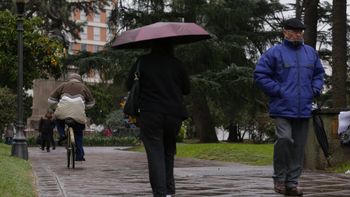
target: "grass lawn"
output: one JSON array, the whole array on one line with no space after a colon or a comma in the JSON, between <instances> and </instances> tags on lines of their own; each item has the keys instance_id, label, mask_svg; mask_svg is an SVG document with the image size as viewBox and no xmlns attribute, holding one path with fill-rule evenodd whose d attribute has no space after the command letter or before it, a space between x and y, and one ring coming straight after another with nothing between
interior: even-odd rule
<instances>
[{"instance_id":1,"label":"grass lawn","mask_svg":"<svg viewBox=\"0 0 350 197\"><path fill-rule=\"evenodd\" d=\"M177 144L177 157L191 158L195 158L209 160L225 161L230 162L235 162L253 165L268 165L272 164L273 144L250 144L220 143L212 143L208 144Z\"/></svg>"},{"instance_id":2,"label":"grass lawn","mask_svg":"<svg viewBox=\"0 0 350 197\"><path fill-rule=\"evenodd\" d=\"M327 171L329 171L339 173L344 173L349 170L350 170L350 162L346 162L344 163L338 164L332 167L328 168L327 167Z\"/></svg>"},{"instance_id":3,"label":"grass lawn","mask_svg":"<svg viewBox=\"0 0 350 197\"><path fill-rule=\"evenodd\" d=\"M188 143L177 143L177 153L176 157L189 158L193 158L209 160L225 161L230 162L234 162L246 164L251 165L272 165L273 155L273 144L264 144L228 143L213 143L203 144L192 142ZM326 171L339 173L343 173L350 169L350 162L345 162L326 169ZM131 149L135 151L144 152L143 145L137 146Z\"/></svg>"},{"instance_id":4,"label":"grass lawn","mask_svg":"<svg viewBox=\"0 0 350 197\"><path fill-rule=\"evenodd\" d=\"M252 165L272 165L273 144L260 144L228 143L219 143L197 144L193 144L177 143L177 152L176 157L185 158L193 158L209 160L225 161L230 162L234 162ZM144 151L143 146L140 146L132 150L140 151Z\"/></svg>"},{"instance_id":5,"label":"grass lawn","mask_svg":"<svg viewBox=\"0 0 350 197\"><path fill-rule=\"evenodd\" d=\"M35 188L33 180L34 180L31 166L29 162L20 158L10 156L11 152L11 146L0 143L0 177L1 175L0 182L0 197L16 197L18 196L33 197L37 196L35 192Z\"/></svg>"}]
</instances>

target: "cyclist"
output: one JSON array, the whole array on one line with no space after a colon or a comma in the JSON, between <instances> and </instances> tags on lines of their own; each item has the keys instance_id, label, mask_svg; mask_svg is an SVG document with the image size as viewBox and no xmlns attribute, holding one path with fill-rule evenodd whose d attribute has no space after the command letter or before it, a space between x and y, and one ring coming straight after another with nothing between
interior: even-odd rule
<instances>
[{"instance_id":1,"label":"cyclist","mask_svg":"<svg viewBox=\"0 0 350 197\"><path fill-rule=\"evenodd\" d=\"M56 108L54 113L56 118L57 125L57 129L60 135L59 144L67 138L65 134L65 124L64 120L67 118L72 118L76 123L73 127L76 146L76 161L85 161L84 155L83 144L83 132L87 119L85 112L85 108L90 108L96 103L88 87L84 84L80 75L75 73L73 73L68 76L68 81L60 85L53 91L48 99L49 104L52 108Z\"/></svg>"}]
</instances>

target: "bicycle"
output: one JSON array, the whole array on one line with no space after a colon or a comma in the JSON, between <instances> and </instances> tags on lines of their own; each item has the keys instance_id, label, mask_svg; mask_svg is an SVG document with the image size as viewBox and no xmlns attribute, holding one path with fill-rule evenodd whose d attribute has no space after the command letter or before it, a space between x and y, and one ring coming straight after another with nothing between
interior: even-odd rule
<instances>
[{"instance_id":1,"label":"bicycle","mask_svg":"<svg viewBox=\"0 0 350 197\"><path fill-rule=\"evenodd\" d=\"M65 119L65 125L69 126L68 127L66 130L67 142L66 146L67 154L67 167L70 168L70 163L73 169L74 167L75 169L75 160L76 150L74 134L73 126L75 123L75 122L72 118L69 118Z\"/></svg>"}]
</instances>

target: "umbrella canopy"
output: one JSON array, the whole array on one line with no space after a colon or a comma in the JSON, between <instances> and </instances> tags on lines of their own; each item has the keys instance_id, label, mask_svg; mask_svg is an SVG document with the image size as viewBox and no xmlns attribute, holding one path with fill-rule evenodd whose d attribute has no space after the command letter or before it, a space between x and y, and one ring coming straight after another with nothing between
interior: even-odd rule
<instances>
[{"instance_id":1,"label":"umbrella canopy","mask_svg":"<svg viewBox=\"0 0 350 197\"><path fill-rule=\"evenodd\" d=\"M320 115L317 114L317 110L313 111L313 122L314 130L317 140L318 141L325 156L328 159L330 155L329 152L329 145L326 132L324 128L324 124L322 119Z\"/></svg>"},{"instance_id":2,"label":"umbrella canopy","mask_svg":"<svg viewBox=\"0 0 350 197\"><path fill-rule=\"evenodd\" d=\"M120 49L135 48L146 48L151 47L153 42L158 41L165 41L174 44L183 44L211 38L208 32L198 25L194 23L168 22L158 22L153 24L130 30L124 32L119 36L116 39L112 45L112 48Z\"/></svg>"}]
</instances>

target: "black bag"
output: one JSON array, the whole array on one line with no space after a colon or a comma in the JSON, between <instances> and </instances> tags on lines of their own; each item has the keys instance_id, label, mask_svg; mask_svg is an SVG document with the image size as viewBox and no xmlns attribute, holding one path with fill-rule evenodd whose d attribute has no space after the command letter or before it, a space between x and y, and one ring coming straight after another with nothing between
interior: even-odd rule
<instances>
[{"instance_id":1,"label":"black bag","mask_svg":"<svg viewBox=\"0 0 350 197\"><path fill-rule=\"evenodd\" d=\"M340 143L343 145L350 145L350 125L349 125L346 130L340 133L339 135Z\"/></svg>"},{"instance_id":2,"label":"black bag","mask_svg":"<svg viewBox=\"0 0 350 197\"><path fill-rule=\"evenodd\" d=\"M138 116L140 111L139 109L140 91L140 84L139 80L140 76L139 69L140 61L139 61L136 68L133 85L132 86L128 94L126 102L124 106L123 112L128 115L131 116Z\"/></svg>"}]
</instances>

